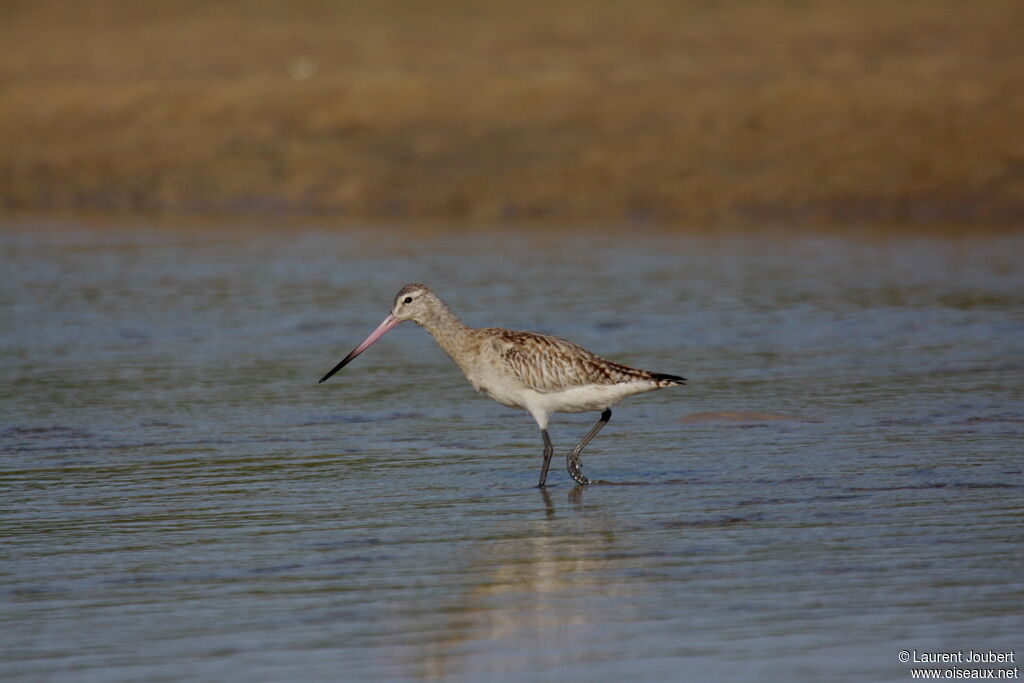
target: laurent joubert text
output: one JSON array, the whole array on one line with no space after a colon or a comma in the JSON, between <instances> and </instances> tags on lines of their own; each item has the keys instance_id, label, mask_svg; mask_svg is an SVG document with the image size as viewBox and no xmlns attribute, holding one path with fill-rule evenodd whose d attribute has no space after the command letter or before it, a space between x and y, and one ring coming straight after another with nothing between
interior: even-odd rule
<instances>
[{"instance_id":1,"label":"laurent joubert text","mask_svg":"<svg viewBox=\"0 0 1024 683\"><path fill-rule=\"evenodd\" d=\"M912 679L1019 679L1019 668L1015 666L999 668L974 668L954 666L950 667L949 664L1007 664L1016 662L1016 653L1012 651L976 650L942 651L900 650L898 657L901 662L908 663L936 665L948 665L941 668L911 668L909 672Z\"/></svg>"},{"instance_id":2,"label":"laurent joubert text","mask_svg":"<svg viewBox=\"0 0 1024 683\"><path fill-rule=\"evenodd\" d=\"M933 652L914 650L902 650L899 654L900 662L925 663L1014 663L1016 653L1012 651L1006 652L996 652L992 650L982 651L969 650L965 651Z\"/></svg>"}]
</instances>

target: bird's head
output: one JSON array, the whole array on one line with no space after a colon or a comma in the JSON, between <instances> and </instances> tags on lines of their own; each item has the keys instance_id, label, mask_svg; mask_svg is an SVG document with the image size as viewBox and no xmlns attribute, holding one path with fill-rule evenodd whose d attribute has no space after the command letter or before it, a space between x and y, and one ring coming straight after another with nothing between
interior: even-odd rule
<instances>
[{"instance_id":1,"label":"bird's head","mask_svg":"<svg viewBox=\"0 0 1024 683\"><path fill-rule=\"evenodd\" d=\"M406 320L411 320L421 325L438 306L443 306L439 299L426 286L419 284L409 284L402 288L396 296L392 310L372 333L319 381L323 382L341 369L399 323Z\"/></svg>"},{"instance_id":2,"label":"bird's head","mask_svg":"<svg viewBox=\"0 0 1024 683\"><path fill-rule=\"evenodd\" d=\"M428 288L421 284L409 284L402 288L396 296L390 316L399 322L409 320L421 323L440 302L437 296Z\"/></svg>"}]
</instances>

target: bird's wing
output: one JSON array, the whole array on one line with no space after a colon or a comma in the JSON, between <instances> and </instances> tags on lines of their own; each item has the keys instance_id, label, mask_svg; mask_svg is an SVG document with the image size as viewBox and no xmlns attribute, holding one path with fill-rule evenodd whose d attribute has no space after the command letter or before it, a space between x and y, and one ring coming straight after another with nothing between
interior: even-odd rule
<instances>
[{"instance_id":1,"label":"bird's wing","mask_svg":"<svg viewBox=\"0 0 1024 683\"><path fill-rule=\"evenodd\" d=\"M602 358L575 344L559 338L545 335L492 328L489 332L495 341L495 349L508 368L518 380L528 387L542 393L549 393L589 384L615 384L633 381L653 379L652 373L615 363Z\"/></svg>"}]
</instances>

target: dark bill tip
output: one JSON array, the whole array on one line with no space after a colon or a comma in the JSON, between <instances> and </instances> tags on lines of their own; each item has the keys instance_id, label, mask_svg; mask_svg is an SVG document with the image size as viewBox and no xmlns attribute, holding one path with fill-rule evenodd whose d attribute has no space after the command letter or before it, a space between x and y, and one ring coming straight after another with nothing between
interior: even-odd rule
<instances>
[{"instance_id":1,"label":"dark bill tip","mask_svg":"<svg viewBox=\"0 0 1024 683\"><path fill-rule=\"evenodd\" d=\"M320 379L317 383L322 383L324 382L340 370L352 360L357 354L351 353L346 357Z\"/></svg>"},{"instance_id":2,"label":"dark bill tip","mask_svg":"<svg viewBox=\"0 0 1024 683\"><path fill-rule=\"evenodd\" d=\"M394 318L392 314L388 314L380 325L358 346L354 349L339 363L322 378L317 383L323 383L371 345L388 331L400 322Z\"/></svg>"}]
</instances>

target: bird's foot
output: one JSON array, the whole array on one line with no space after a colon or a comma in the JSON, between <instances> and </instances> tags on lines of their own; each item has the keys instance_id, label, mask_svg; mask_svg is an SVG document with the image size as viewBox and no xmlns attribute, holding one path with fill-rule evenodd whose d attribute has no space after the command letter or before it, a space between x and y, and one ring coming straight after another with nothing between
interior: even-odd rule
<instances>
[{"instance_id":1,"label":"bird's foot","mask_svg":"<svg viewBox=\"0 0 1024 683\"><path fill-rule=\"evenodd\" d=\"M584 475L581 468L581 463L578 457L574 457L570 456L567 462L567 471L576 483L585 486L594 483Z\"/></svg>"}]
</instances>

